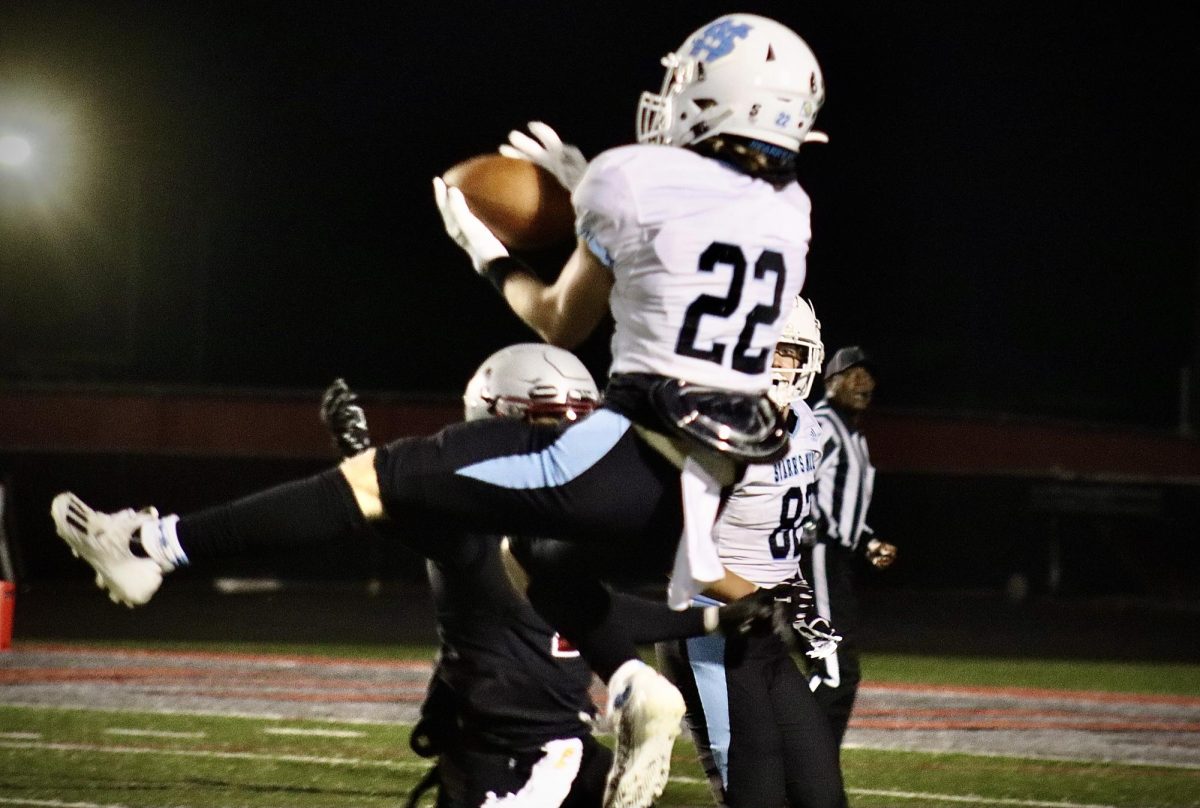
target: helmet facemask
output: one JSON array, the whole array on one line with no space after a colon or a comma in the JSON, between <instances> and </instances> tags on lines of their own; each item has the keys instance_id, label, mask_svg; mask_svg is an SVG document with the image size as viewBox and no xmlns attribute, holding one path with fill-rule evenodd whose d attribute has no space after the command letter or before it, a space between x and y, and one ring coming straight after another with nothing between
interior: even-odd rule
<instances>
[{"instance_id":1,"label":"helmet facemask","mask_svg":"<svg viewBox=\"0 0 1200 808\"><path fill-rule=\"evenodd\" d=\"M825 353L820 334L820 325L810 304L802 298L797 296L793 310L786 321L773 358L771 371L772 385L767 394L779 408L786 408L796 401L806 399L810 392L816 376L821 372ZM795 354L794 367L780 365L780 348L784 353Z\"/></svg>"},{"instance_id":2,"label":"helmet facemask","mask_svg":"<svg viewBox=\"0 0 1200 808\"><path fill-rule=\"evenodd\" d=\"M670 53L660 61L667 70L660 94L644 92L639 101L637 138L639 142L682 146L701 141L720 130L720 124L733 113L727 106L721 106L716 98L696 97L695 89L705 80L705 64L691 56L683 56L679 53Z\"/></svg>"},{"instance_id":3,"label":"helmet facemask","mask_svg":"<svg viewBox=\"0 0 1200 808\"><path fill-rule=\"evenodd\" d=\"M552 421L558 423L570 423L582 418L599 406L600 394L594 379L577 357L562 349L544 344L527 343L509 346L488 357L478 369L468 384L464 396L465 420L499 417L530 421Z\"/></svg>"},{"instance_id":4,"label":"helmet facemask","mask_svg":"<svg viewBox=\"0 0 1200 808\"><path fill-rule=\"evenodd\" d=\"M594 410L598 405L598 399L587 397L590 393L580 390L568 390L548 389L544 387L531 391L529 399L503 395L487 401L487 410L490 415L529 421L551 421L559 423L572 423L582 418Z\"/></svg>"}]
</instances>

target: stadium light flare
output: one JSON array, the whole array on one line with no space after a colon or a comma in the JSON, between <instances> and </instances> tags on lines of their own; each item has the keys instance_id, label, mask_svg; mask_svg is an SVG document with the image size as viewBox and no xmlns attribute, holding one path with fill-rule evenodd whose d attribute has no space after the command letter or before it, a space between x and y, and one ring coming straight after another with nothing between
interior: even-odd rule
<instances>
[{"instance_id":1,"label":"stadium light flare","mask_svg":"<svg viewBox=\"0 0 1200 808\"><path fill-rule=\"evenodd\" d=\"M33 153L32 144L24 137L14 134L0 135L0 164L14 168L19 167L28 162Z\"/></svg>"},{"instance_id":2,"label":"stadium light flare","mask_svg":"<svg viewBox=\"0 0 1200 808\"><path fill-rule=\"evenodd\" d=\"M77 138L82 130L78 124L75 104L47 88L40 92L28 91L21 95L5 93L8 88L0 87L0 205L8 215L23 216L31 213L46 216L57 215L78 204L89 177L83 155L91 146Z\"/></svg>"}]
</instances>

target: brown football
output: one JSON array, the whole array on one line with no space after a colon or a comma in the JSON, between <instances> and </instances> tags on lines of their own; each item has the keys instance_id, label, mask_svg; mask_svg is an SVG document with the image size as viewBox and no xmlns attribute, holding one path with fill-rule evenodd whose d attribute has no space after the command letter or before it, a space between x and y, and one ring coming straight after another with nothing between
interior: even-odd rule
<instances>
[{"instance_id":1,"label":"brown football","mask_svg":"<svg viewBox=\"0 0 1200 808\"><path fill-rule=\"evenodd\" d=\"M569 192L547 171L529 161L505 157L499 154L483 154L460 162L445 172L443 178L446 183L461 190L472 212L482 220L508 248L520 250L532 250L545 248L572 238L574 230L574 214Z\"/></svg>"}]
</instances>

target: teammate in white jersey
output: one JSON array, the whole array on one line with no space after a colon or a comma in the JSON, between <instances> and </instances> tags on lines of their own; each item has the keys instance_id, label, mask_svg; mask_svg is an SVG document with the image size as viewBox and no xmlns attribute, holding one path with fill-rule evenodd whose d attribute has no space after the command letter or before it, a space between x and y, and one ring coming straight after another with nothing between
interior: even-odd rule
<instances>
[{"instance_id":1,"label":"teammate in white jersey","mask_svg":"<svg viewBox=\"0 0 1200 808\"><path fill-rule=\"evenodd\" d=\"M757 631L744 636L699 638L657 644L661 664L684 694L687 705L686 720L718 804L734 808L769 805L808 808L839 805L845 797L829 724L784 641L771 631ZM741 577L764 589L788 583L807 589L799 570L804 521L810 510L809 492L814 484L821 450L821 428L804 400L824 359L819 326L810 304L798 297L775 353L773 400L788 416L791 439L787 455L771 465L750 466L733 491L714 529L721 563ZM809 610L798 618L811 657L829 655L839 639L822 618L816 618L808 599ZM699 596L696 602L710 606L722 601Z\"/></svg>"},{"instance_id":2,"label":"teammate in white jersey","mask_svg":"<svg viewBox=\"0 0 1200 808\"><path fill-rule=\"evenodd\" d=\"M684 702L673 686L638 659L633 642L606 629L609 598L596 578L609 570L659 575L673 567L674 603L724 575L710 538L722 488L737 479L747 462L773 462L786 451L788 436L781 417L766 397L771 353L784 323L783 306L802 288L809 235L808 199L795 181L795 164L802 142L824 138L811 130L825 93L820 69L809 47L787 27L755 15L731 14L708 23L663 60L668 70L661 92L642 97L637 145L602 154L587 170L574 195L580 239L577 248L553 284L540 282L471 212L460 192L436 180L435 193L447 230L521 318L550 343L569 348L588 336L610 307L617 325L607 403L568 431L496 418L454 425L431 437L403 439L365 452L326 472L184 517L146 512L97 513L72 494L59 494L51 508L60 534L97 572L97 582L117 600L133 605L149 601L166 572L198 558L241 552L250 547L285 552L298 545L337 541L371 520L387 519L417 528L431 524L489 534L540 535L593 544L596 561L532 580L529 595L549 623L574 642L608 683L619 738L605 805L648 806L663 788ZM570 184L568 148L542 137L539 159Z\"/></svg>"}]
</instances>

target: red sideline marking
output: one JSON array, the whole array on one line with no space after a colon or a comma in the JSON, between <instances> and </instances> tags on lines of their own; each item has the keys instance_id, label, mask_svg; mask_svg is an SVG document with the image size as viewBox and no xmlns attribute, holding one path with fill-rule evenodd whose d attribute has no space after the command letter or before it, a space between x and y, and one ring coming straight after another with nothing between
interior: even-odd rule
<instances>
[{"instance_id":1,"label":"red sideline marking","mask_svg":"<svg viewBox=\"0 0 1200 808\"><path fill-rule=\"evenodd\" d=\"M386 660L359 658L333 658L305 655L256 654L244 652L179 651L80 646L57 643L18 642L13 645L14 650L36 652L106 655L119 658L138 658L183 660L240 661L262 663L293 663L330 667L350 665L428 673L432 667L431 663L403 660ZM984 686L935 685L891 682L871 682L862 686L862 691L882 691L960 693L971 695L1050 699L1073 699L1097 702L1176 705L1200 708L1200 697L1170 694L1149 694L1100 691L1059 690L1043 688ZM121 677L109 671L106 678L113 679Z\"/></svg>"},{"instance_id":2,"label":"red sideline marking","mask_svg":"<svg viewBox=\"0 0 1200 808\"><path fill-rule=\"evenodd\" d=\"M893 690L920 693L927 692L956 693L989 696L1009 696L1019 698L1063 699L1062 698L1115 703L1166 704L1200 707L1200 697L1170 694L1152 694L1100 691L1059 690L1040 688L914 684L909 683L873 682L862 686L862 690L870 691Z\"/></svg>"},{"instance_id":3,"label":"red sideline marking","mask_svg":"<svg viewBox=\"0 0 1200 808\"><path fill-rule=\"evenodd\" d=\"M132 668L13 668L0 670L0 685L69 682L99 682L157 684L180 682L228 681L231 674L228 670L199 670L183 668L151 667ZM294 672L285 670L264 675L260 672L247 675L240 671L233 674L243 684L270 685L284 683L294 688L298 687L363 686L377 687L379 685L351 677L324 677L298 676ZM424 690L424 680L401 681L390 682L390 688Z\"/></svg>"},{"instance_id":4,"label":"red sideline marking","mask_svg":"<svg viewBox=\"0 0 1200 808\"><path fill-rule=\"evenodd\" d=\"M18 642L13 644L13 650L36 652L106 655L118 657L136 657L282 663L292 662L310 665L337 666L348 665L369 666L407 670L430 671L433 663L407 660L387 660L363 658L334 658L304 655L260 654L245 652L174 651L151 649L126 649L110 647L92 647L50 643Z\"/></svg>"},{"instance_id":5,"label":"red sideline marking","mask_svg":"<svg viewBox=\"0 0 1200 808\"><path fill-rule=\"evenodd\" d=\"M986 720L975 721L965 720L919 721L892 720L859 720L851 718L850 726L855 728L885 730L1016 730L1024 731L1035 730L1073 730L1111 732L1200 732L1200 722L1177 723L1158 721L1126 721L1092 720L1059 721L1053 720L1043 722L1033 721Z\"/></svg>"},{"instance_id":6,"label":"red sideline marking","mask_svg":"<svg viewBox=\"0 0 1200 808\"><path fill-rule=\"evenodd\" d=\"M999 708L956 707L958 708L917 708L867 709L854 711L855 716L883 718L899 716L918 717L935 717L940 718L961 716L976 717L991 715L1014 717L1019 716L1072 718L1079 717L1081 710L1044 710L1020 708L1005 709Z\"/></svg>"},{"instance_id":7,"label":"red sideline marking","mask_svg":"<svg viewBox=\"0 0 1200 808\"><path fill-rule=\"evenodd\" d=\"M252 699L263 701L337 703L418 703L424 700L425 693L423 688L420 692L381 694L374 690L371 694L351 691L347 692L328 691L316 692L239 690L233 689L224 690L199 690L190 692L188 696L210 697L217 698Z\"/></svg>"}]
</instances>

